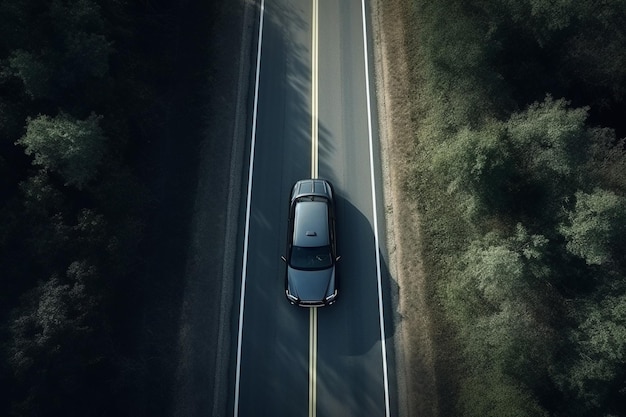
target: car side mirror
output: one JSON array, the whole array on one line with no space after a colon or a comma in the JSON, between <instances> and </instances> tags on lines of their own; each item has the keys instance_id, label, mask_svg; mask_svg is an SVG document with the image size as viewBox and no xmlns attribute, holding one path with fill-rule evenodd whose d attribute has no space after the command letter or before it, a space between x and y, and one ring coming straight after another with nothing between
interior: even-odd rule
<instances>
[{"instance_id":1,"label":"car side mirror","mask_svg":"<svg viewBox=\"0 0 626 417\"><path fill-rule=\"evenodd\" d=\"M281 260L285 262L286 264L287 260L285 256L281 256Z\"/></svg>"}]
</instances>

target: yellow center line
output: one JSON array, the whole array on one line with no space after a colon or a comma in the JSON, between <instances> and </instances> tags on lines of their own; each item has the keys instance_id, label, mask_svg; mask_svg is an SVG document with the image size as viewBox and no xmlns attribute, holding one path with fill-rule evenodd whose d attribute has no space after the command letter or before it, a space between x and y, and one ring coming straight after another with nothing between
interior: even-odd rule
<instances>
[{"instance_id":1,"label":"yellow center line","mask_svg":"<svg viewBox=\"0 0 626 417\"><path fill-rule=\"evenodd\" d=\"M318 178L318 0L313 0L312 33L312 106L311 110L312 118L312 126L311 137L312 149L311 168L312 178Z\"/></svg>"},{"instance_id":2,"label":"yellow center line","mask_svg":"<svg viewBox=\"0 0 626 417\"><path fill-rule=\"evenodd\" d=\"M317 364L317 308L310 308L310 327L309 338L310 342L309 351L309 414L308 412L309 417L316 417L316 399L317 391L316 387L317 383L317 376L316 372Z\"/></svg>"},{"instance_id":3,"label":"yellow center line","mask_svg":"<svg viewBox=\"0 0 626 417\"><path fill-rule=\"evenodd\" d=\"M312 117L311 138L312 147L311 152L311 178L318 178L318 0L312 0L312 89L311 93L312 97L311 113ZM309 351L309 417L316 417L317 375L317 308L310 308Z\"/></svg>"}]
</instances>

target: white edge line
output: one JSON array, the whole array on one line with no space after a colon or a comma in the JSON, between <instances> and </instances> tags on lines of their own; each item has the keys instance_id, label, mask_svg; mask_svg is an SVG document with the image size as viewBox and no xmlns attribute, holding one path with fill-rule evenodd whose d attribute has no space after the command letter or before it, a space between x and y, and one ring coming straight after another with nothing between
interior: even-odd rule
<instances>
[{"instance_id":1,"label":"white edge line","mask_svg":"<svg viewBox=\"0 0 626 417\"><path fill-rule=\"evenodd\" d=\"M237 351L236 373L234 407L234 417L238 417L239 409L240 382L241 368L242 345L244 306L247 270L249 230L250 226L251 198L256 136L258 103L262 38L263 33L264 11L265 0L261 0L257 53L254 96L253 113L250 153L246 211L243 258L239 315Z\"/></svg>"},{"instance_id":2,"label":"white edge line","mask_svg":"<svg viewBox=\"0 0 626 417\"><path fill-rule=\"evenodd\" d=\"M374 169L373 144L371 109L369 67L365 4L365 0L362 0L362 15L365 65L366 90L367 106L368 128L368 133L370 157L370 165L374 226L374 231L376 255L379 315L381 342L385 402L385 412L386 417L390 417L390 409L388 371L386 348L386 341L383 309L382 288L381 263L380 256L378 226L378 218L376 204L376 193Z\"/></svg>"}]
</instances>

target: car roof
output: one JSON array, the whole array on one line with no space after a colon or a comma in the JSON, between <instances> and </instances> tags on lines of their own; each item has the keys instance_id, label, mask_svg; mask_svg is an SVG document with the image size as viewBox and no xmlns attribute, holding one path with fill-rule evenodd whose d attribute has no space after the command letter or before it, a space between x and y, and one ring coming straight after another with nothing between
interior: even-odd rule
<instances>
[{"instance_id":1,"label":"car roof","mask_svg":"<svg viewBox=\"0 0 626 417\"><path fill-rule=\"evenodd\" d=\"M304 199L296 203L294 217L294 228L293 245L303 247L316 247L325 246L330 244L329 237L328 204L325 199L316 199Z\"/></svg>"},{"instance_id":2,"label":"car roof","mask_svg":"<svg viewBox=\"0 0 626 417\"><path fill-rule=\"evenodd\" d=\"M292 192L292 201L301 196L308 195L314 195L323 196L331 200L332 200L332 192L330 183L328 181L321 179L304 179L306 180L301 180L295 183Z\"/></svg>"}]
</instances>

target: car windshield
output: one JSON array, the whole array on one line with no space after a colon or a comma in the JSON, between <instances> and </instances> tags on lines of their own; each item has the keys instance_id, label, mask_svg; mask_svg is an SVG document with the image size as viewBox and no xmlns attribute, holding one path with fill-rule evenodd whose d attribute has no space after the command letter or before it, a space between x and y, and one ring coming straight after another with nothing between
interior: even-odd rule
<instances>
[{"instance_id":1,"label":"car windshield","mask_svg":"<svg viewBox=\"0 0 626 417\"><path fill-rule=\"evenodd\" d=\"M293 246L292 250L290 262L291 267L297 269L312 270L328 268L332 266L332 258L330 248L330 246L312 247L303 247Z\"/></svg>"}]
</instances>

